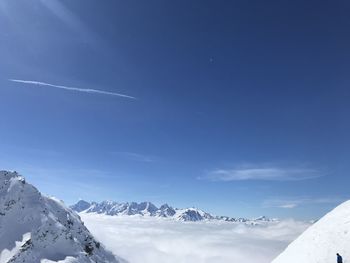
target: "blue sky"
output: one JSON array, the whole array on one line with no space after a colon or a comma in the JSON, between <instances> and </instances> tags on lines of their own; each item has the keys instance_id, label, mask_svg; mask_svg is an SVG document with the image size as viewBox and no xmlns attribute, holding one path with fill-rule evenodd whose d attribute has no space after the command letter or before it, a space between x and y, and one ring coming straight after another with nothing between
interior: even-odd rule
<instances>
[{"instance_id":1,"label":"blue sky","mask_svg":"<svg viewBox=\"0 0 350 263\"><path fill-rule=\"evenodd\" d=\"M0 168L19 171L43 192L60 198L70 204L81 198L89 200L150 201L159 204L167 202L177 207L196 206L216 214L254 217L262 214L280 217L315 218L349 197L350 107L349 99L350 33L349 4L344 1L159 1L78 1L5 1L0 2Z\"/></svg>"}]
</instances>

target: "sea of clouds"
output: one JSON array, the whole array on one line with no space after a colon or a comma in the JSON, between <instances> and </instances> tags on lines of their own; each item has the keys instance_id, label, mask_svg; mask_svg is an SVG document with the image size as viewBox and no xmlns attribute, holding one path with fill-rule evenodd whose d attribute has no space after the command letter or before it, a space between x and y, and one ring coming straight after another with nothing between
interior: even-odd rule
<instances>
[{"instance_id":1,"label":"sea of clouds","mask_svg":"<svg viewBox=\"0 0 350 263\"><path fill-rule=\"evenodd\" d=\"M287 245L305 230L309 225L308 223L289 220L262 226L250 226L242 224L219 222L181 222L157 218L123 217L92 214L81 214L82 219L93 234L100 241L111 251L131 263L210 263L248 262L253 263L269 263L280 253L285 249Z\"/></svg>"}]
</instances>

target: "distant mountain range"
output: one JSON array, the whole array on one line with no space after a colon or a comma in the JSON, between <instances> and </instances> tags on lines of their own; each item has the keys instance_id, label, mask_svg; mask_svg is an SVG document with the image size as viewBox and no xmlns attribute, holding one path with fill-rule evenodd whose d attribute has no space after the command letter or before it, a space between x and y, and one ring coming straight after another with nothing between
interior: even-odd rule
<instances>
[{"instance_id":1,"label":"distant mountain range","mask_svg":"<svg viewBox=\"0 0 350 263\"><path fill-rule=\"evenodd\" d=\"M127 202L121 203L113 201L91 202L80 200L69 208L79 213L92 213L103 214L113 216L136 216L134 215L166 218L170 218L179 221L186 221L195 222L209 220L214 220L230 222L237 222L256 225L266 223L279 221L276 219L271 219L264 216L255 219L239 218L224 216L215 216L202 210L195 208L188 208L182 209L174 208L165 203L159 207L150 202L143 202L139 203L133 202Z\"/></svg>"}]
</instances>

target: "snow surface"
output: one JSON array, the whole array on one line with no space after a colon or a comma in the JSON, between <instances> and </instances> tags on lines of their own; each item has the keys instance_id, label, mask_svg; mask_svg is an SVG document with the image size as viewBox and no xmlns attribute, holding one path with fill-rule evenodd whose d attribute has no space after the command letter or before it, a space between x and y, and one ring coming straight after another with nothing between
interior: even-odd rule
<instances>
[{"instance_id":1,"label":"snow surface","mask_svg":"<svg viewBox=\"0 0 350 263\"><path fill-rule=\"evenodd\" d=\"M106 251L102 245L94 239L77 214L70 209L65 207L61 201L44 196L34 187L26 182L24 178L20 176L15 172L0 171L0 263L47 263L51 262L72 263L114 263L121 262L114 257L111 253Z\"/></svg>"},{"instance_id":2,"label":"snow surface","mask_svg":"<svg viewBox=\"0 0 350 263\"><path fill-rule=\"evenodd\" d=\"M248 225L244 223L237 223L214 220L206 221L188 222L176 221L171 218L147 217L138 215L132 216L112 216L101 214L84 212L79 214L91 232L111 251L117 251L119 255L132 263L214 263L242 262L257 263L269 263L293 240L309 226L309 224L290 220L257 225Z\"/></svg>"},{"instance_id":3,"label":"snow surface","mask_svg":"<svg viewBox=\"0 0 350 263\"><path fill-rule=\"evenodd\" d=\"M336 252L343 256L344 263L350 262L350 201L347 201L336 208L310 227L302 235L289 245L287 249L271 263L323 263L336 262Z\"/></svg>"}]
</instances>

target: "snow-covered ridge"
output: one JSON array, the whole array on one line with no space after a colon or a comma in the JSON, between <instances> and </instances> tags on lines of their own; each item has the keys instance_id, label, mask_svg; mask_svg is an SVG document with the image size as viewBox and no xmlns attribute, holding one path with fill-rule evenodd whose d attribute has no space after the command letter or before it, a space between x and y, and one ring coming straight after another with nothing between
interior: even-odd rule
<instances>
[{"instance_id":1,"label":"snow-covered ridge","mask_svg":"<svg viewBox=\"0 0 350 263\"><path fill-rule=\"evenodd\" d=\"M293 242L288 246L286 250L275 259L272 263L321 263L336 262L336 252L343 256L344 262L350 262L350 201L347 201L337 207L311 226Z\"/></svg>"},{"instance_id":2,"label":"snow-covered ridge","mask_svg":"<svg viewBox=\"0 0 350 263\"><path fill-rule=\"evenodd\" d=\"M113 216L130 215L128 216L134 215L169 218L180 221L192 221L192 222L208 220L217 220L229 222L240 222L248 224L261 224L279 221L276 219L270 219L264 216L254 219L238 218L223 216L215 216L197 208L188 208L182 209L174 208L166 204L160 206L159 208L150 202L143 202L139 203L133 202L129 202L121 203L113 201L103 201L99 203L95 202L89 202L81 200L70 207L77 212L105 214Z\"/></svg>"},{"instance_id":3,"label":"snow-covered ridge","mask_svg":"<svg viewBox=\"0 0 350 263\"><path fill-rule=\"evenodd\" d=\"M117 259L109 252L90 234L89 230L85 227L78 214L65 207L61 201L44 196L33 186L29 184L17 172L0 171L0 263L17 263L21 262L30 263L68 262L73 263L115 263L123 261Z\"/></svg>"}]
</instances>

